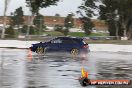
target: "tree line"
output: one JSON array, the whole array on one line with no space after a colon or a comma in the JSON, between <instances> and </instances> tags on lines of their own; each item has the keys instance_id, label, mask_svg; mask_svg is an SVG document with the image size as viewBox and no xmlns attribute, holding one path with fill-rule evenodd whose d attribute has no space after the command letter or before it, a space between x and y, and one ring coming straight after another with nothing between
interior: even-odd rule
<instances>
[{"instance_id":1,"label":"tree line","mask_svg":"<svg viewBox=\"0 0 132 88\"><path fill-rule=\"evenodd\" d=\"M44 19L45 19L43 15L39 14L35 15L34 17L32 16L25 16L25 18L23 12L22 7L20 7L16 9L14 13L13 11L11 14L13 16L10 16L10 26L8 29L7 27L5 33L7 34L6 37L10 38L17 37L19 35L27 35L28 32L28 35L42 35L45 30L47 30L47 28L45 24ZM68 35L69 29L73 27L74 25L74 21L73 14L71 13L69 13L65 19L64 21L64 25L62 25L58 24L54 25L54 30L57 31L58 31L64 34L64 35ZM55 22L57 19L60 15L58 14L54 16L56 17L56 18ZM33 18L32 24L30 24L31 18Z\"/></svg>"},{"instance_id":2,"label":"tree line","mask_svg":"<svg viewBox=\"0 0 132 88\"><path fill-rule=\"evenodd\" d=\"M110 34L108 35L113 36L121 36L128 37L128 39L132 39L132 0L83 0L83 1L82 5L78 8L80 9L79 12L79 13L84 16L81 17L85 17L89 19L94 16L95 16L97 11L99 12L98 17L98 19L105 20L108 25L108 30ZM82 11L86 13L83 15Z\"/></svg>"},{"instance_id":3,"label":"tree line","mask_svg":"<svg viewBox=\"0 0 132 88\"><path fill-rule=\"evenodd\" d=\"M80 20L82 21L83 25L82 29L84 30L86 35L88 35L92 32L91 31L94 26L91 20L94 16L98 16L98 19L105 20L108 26L109 35L112 36L122 36L126 37L126 36L130 39L132 39L132 0L82 0L82 4L78 8L77 14L80 14ZM39 13L39 11L41 8L45 8L50 6L53 5L57 5L57 2L60 0L26 0L27 5L30 9L32 13L32 16L36 16L36 18L35 19L31 18L29 23L30 27L28 28L30 28L32 24L35 24L37 28L42 28L46 26L44 25L42 25L41 22L43 20L37 20L40 19L42 17ZM11 18L11 19L16 21L12 22L12 25L20 24L20 25L17 26L20 27L22 21L23 19L18 17L24 13L20 10L22 9L21 7L15 10L17 11L14 13L14 17ZM73 22L72 16L68 15L65 20L65 25L64 23L65 29L66 30L60 30L58 31L64 32L65 35L69 34L68 33L68 29L72 27L73 25L73 23L68 24L70 23L68 22ZM57 29L61 28L62 29L60 25L57 25L56 27ZM33 32L39 34L40 31L41 33L41 29L38 30L40 30L39 32L35 31ZM23 30L27 27L25 26L26 27L22 30L20 31L25 31L27 30ZM17 20L18 19L19 19L19 23ZM16 12L18 13L20 14L16 14ZM96 13L99 12L98 14ZM17 19L15 18L17 17Z\"/></svg>"}]
</instances>

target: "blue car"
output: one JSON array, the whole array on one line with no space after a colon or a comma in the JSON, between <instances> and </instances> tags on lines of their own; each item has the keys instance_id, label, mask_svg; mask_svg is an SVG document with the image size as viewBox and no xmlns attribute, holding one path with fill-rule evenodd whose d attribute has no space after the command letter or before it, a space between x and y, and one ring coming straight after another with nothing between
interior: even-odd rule
<instances>
[{"instance_id":1,"label":"blue car","mask_svg":"<svg viewBox=\"0 0 132 88\"><path fill-rule=\"evenodd\" d=\"M66 37L58 37L56 38L55 38L47 42L42 42L34 44L32 44L31 48L30 46L31 51L38 53L53 52L68 52L77 54L82 53L88 53L89 49L89 48L88 44L84 42L83 38Z\"/></svg>"}]
</instances>

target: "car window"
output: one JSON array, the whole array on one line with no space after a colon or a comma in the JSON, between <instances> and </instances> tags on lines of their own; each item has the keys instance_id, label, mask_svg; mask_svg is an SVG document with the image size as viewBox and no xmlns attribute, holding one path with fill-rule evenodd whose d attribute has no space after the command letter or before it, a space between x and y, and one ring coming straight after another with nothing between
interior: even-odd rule
<instances>
[{"instance_id":1,"label":"car window","mask_svg":"<svg viewBox=\"0 0 132 88\"><path fill-rule=\"evenodd\" d=\"M74 42L70 39L64 39L63 38L62 43L71 43Z\"/></svg>"},{"instance_id":2,"label":"car window","mask_svg":"<svg viewBox=\"0 0 132 88\"><path fill-rule=\"evenodd\" d=\"M76 44L80 42L81 41L73 40L73 43L77 43Z\"/></svg>"},{"instance_id":3,"label":"car window","mask_svg":"<svg viewBox=\"0 0 132 88\"><path fill-rule=\"evenodd\" d=\"M54 39L56 40L52 40L51 43L62 43L62 40L58 39Z\"/></svg>"}]
</instances>

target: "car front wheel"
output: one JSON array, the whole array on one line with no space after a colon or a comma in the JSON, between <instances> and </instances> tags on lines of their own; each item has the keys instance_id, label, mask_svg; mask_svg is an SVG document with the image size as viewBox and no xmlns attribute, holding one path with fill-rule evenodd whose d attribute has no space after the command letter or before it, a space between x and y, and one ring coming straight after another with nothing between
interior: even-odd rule
<instances>
[{"instance_id":1,"label":"car front wheel","mask_svg":"<svg viewBox=\"0 0 132 88\"><path fill-rule=\"evenodd\" d=\"M36 52L36 53L40 54L44 53L45 55L45 48L43 47L37 47Z\"/></svg>"}]
</instances>

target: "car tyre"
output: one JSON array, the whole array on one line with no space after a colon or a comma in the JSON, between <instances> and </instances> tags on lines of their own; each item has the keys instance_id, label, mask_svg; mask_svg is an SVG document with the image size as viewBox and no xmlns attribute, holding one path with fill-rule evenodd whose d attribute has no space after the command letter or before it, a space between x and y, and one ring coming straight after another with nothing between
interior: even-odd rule
<instances>
[{"instance_id":1,"label":"car tyre","mask_svg":"<svg viewBox=\"0 0 132 88\"><path fill-rule=\"evenodd\" d=\"M78 55L79 50L75 48L74 47L71 51L71 54L74 55Z\"/></svg>"},{"instance_id":2,"label":"car tyre","mask_svg":"<svg viewBox=\"0 0 132 88\"><path fill-rule=\"evenodd\" d=\"M45 55L45 48L41 47L37 47L36 52L36 53L40 54L44 53Z\"/></svg>"}]
</instances>

